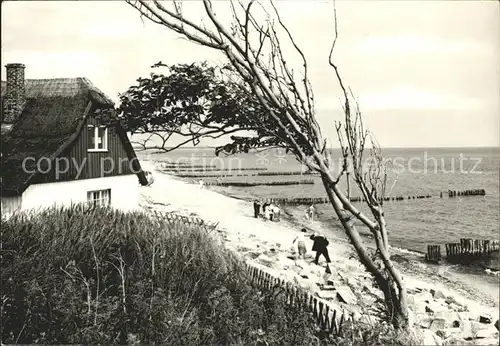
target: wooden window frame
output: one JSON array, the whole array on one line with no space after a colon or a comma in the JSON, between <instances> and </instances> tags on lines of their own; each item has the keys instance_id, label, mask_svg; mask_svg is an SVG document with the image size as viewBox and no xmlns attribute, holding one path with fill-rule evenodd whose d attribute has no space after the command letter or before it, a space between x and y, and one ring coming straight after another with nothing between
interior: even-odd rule
<instances>
[{"instance_id":1,"label":"wooden window frame","mask_svg":"<svg viewBox=\"0 0 500 346\"><path fill-rule=\"evenodd\" d=\"M88 148L87 151L90 152L108 152L108 128L105 126L88 125L88 129L93 129L94 133L94 143L93 148ZM99 128L104 128L103 148L98 148Z\"/></svg>"},{"instance_id":2,"label":"wooden window frame","mask_svg":"<svg viewBox=\"0 0 500 346\"><path fill-rule=\"evenodd\" d=\"M111 206L111 189L103 189L101 190L95 190L87 191L87 203L92 204L96 206L101 206L105 207L107 206ZM107 196L104 196L104 192L107 192ZM93 198L96 197L97 195L97 198Z\"/></svg>"}]
</instances>

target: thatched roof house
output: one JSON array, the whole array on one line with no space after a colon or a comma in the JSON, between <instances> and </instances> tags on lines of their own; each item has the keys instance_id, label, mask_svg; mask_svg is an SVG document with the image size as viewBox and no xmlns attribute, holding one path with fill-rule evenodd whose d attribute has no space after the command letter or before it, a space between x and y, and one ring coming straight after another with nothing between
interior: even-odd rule
<instances>
[{"instance_id":1,"label":"thatched roof house","mask_svg":"<svg viewBox=\"0 0 500 346\"><path fill-rule=\"evenodd\" d=\"M85 78L24 79L24 64L8 64L7 69L7 82L1 81L2 117L1 129L2 135L2 154L1 181L2 203L4 197L21 196L31 185L68 182L75 180L89 180L89 186L96 179L135 174L141 184L146 185L147 181L125 131L115 124L109 132L105 125L101 125L95 116L97 109L113 109L115 103ZM111 160L128 159L129 168L111 170L103 168L103 161L111 162ZM55 162L63 162L76 167L67 167L67 172L63 172L59 164L57 168ZM78 174L78 168L85 163L86 167ZM105 171L105 176L99 174Z\"/></svg>"}]
</instances>

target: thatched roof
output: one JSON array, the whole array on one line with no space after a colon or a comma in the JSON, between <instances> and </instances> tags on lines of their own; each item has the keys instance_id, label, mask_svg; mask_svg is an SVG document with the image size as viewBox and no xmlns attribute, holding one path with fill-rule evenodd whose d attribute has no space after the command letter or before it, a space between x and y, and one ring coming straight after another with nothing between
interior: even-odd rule
<instances>
[{"instance_id":1,"label":"thatched roof","mask_svg":"<svg viewBox=\"0 0 500 346\"><path fill-rule=\"evenodd\" d=\"M43 157L53 158L60 154L63 147L67 147L75 138L86 119L89 103L94 107L105 108L111 108L115 105L107 96L95 87L85 78L62 78L52 79L26 80L26 102L20 117L10 128L2 124L2 192L6 194L21 194L29 186L29 182L33 175L22 168L22 163L25 158L33 158L33 162ZM2 101L5 94L6 83L1 81L1 91Z\"/></svg>"},{"instance_id":2,"label":"thatched roof","mask_svg":"<svg viewBox=\"0 0 500 346\"><path fill-rule=\"evenodd\" d=\"M84 95L89 98L92 102L103 105L114 105L113 101L108 98L103 92L98 89L86 78L78 78L66 78L44 79L28 79L25 81L26 89L26 99L50 98L55 97L71 98ZM4 97L6 90L6 81L1 81L1 97Z\"/></svg>"}]
</instances>

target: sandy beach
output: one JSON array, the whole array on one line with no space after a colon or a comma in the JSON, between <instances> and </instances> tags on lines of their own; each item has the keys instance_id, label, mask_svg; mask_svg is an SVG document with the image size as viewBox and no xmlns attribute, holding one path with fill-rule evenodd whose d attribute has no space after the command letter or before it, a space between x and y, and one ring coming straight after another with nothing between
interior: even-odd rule
<instances>
[{"instance_id":1,"label":"sandy beach","mask_svg":"<svg viewBox=\"0 0 500 346\"><path fill-rule=\"evenodd\" d=\"M209 222L216 222L227 247L236 251L247 261L266 267L274 276L291 281L350 313L355 319L377 314L377 307L375 303L381 292L374 288L370 276L359 262L353 249L340 230L335 238L328 237L330 244L328 248L332 262L329 266L332 274L326 274L326 263L322 257L318 265L313 264L312 240L306 243L308 252L305 260L294 260L294 247L292 243L304 225L312 232L321 232L323 225L319 222L305 224L286 214L279 223L254 218L252 204L246 201L230 197L205 187L201 188L197 185L157 171L152 161L141 162L144 169L153 172L155 181L153 185L141 188L140 205L145 211L174 212L184 215L195 215ZM473 285L464 284L459 277L447 275L437 266L433 267L411 260L411 254L393 251L408 289L411 324L423 332L427 344L446 345L454 343L463 344L467 343L498 345L498 330L494 325L499 318L498 305L498 292L474 289Z\"/></svg>"}]
</instances>

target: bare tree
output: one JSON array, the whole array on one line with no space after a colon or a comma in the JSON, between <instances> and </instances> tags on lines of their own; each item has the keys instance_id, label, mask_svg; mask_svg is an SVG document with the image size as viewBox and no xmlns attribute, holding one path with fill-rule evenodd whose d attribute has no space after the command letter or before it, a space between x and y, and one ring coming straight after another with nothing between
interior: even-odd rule
<instances>
[{"instance_id":1,"label":"bare tree","mask_svg":"<svg viewBox=\"0 0 500 346\"><path fill-rule=\"evenodd\" d=\"M359 108L350 91L345 85L333 60L333 54L337 37L337 20L335 6L333 10L335 23L333 42L328 59L334 75L342 90L344 122L336 124L345 164L335 173L327 157L327 146L315 117L313 89L308 77L308 65L304 54L283 22L273 2L269 2L268 10L258 1L229 3L233 19L230 23L224 24L214 11L211 0L203 0L205 19L185 17L181 2L174 2L166 6L164 2L155 1L127 0L127 2L149 20L176 32L193 42L220 51L225 55L244 88L252 93L264 111L265 116L259 120L257 137L232 137L235 142L260 146L262 138L293 153L298 160L304 163L312 170L319 172L332 206L361 261L384 294L389 319L396 328L406 328L408 324L408 315L405 286L401 276L390 259L388 234L382 206L386 191L387 176L379 147L373 140L370 152L372 163L367 169L363 165L363 157L369 133L364 129ZM372 218L357 209L339 187L339 180L346 172L348 159L353 164L353 178L371 212ZM371 231L377 244L376 259L370 256L353 221L360 223ZM302 73L297 73L286 63L284 43L289 44L300 57L302 64Z\"/></svg>"}]
</instances>

